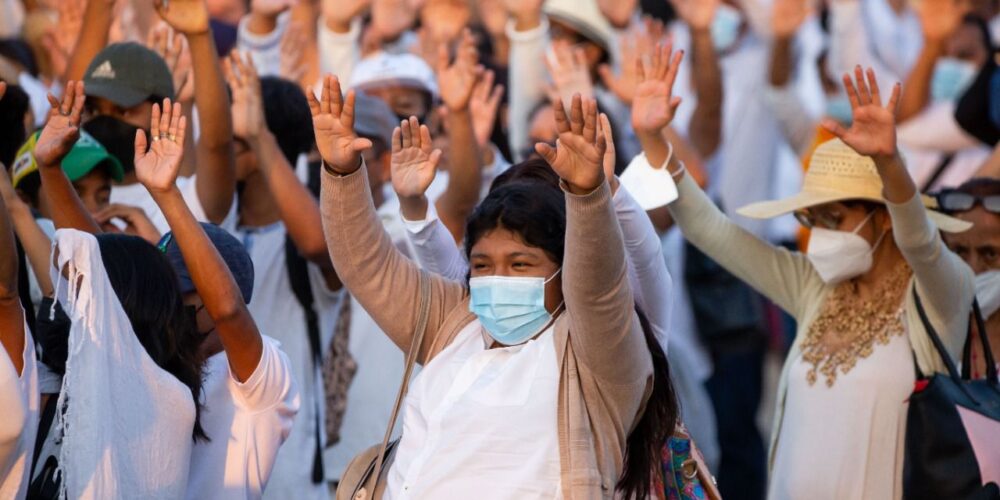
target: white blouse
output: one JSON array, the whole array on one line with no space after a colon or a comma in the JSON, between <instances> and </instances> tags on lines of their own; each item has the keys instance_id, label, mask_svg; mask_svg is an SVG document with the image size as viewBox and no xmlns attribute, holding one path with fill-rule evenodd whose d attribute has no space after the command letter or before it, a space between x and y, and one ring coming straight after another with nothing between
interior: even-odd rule
<instances>
[{"instance_id":1,"label":"white blouse","mask_svg":"<svg viewBox=\"0 0 1000 500\"><path fill-rule=\"evenodd\" d=\"M908 399L914 388L915 375L913 356L906 333L891 338L887 345L875 345L871 356L861 360L846 374L839 372L833 385L828 387L822 375L811 387L805 378L811 366L800 357L793 362L788 373L788 386L780 436L775 453L769 500L809 498L815 500L831 499L888 500L901 498L902 455Z\"/></svg>"},{"instance_id":2,"label":"white blouse","mask_svg":"<svg viewBox=\"0 0 1000 500\"><path fill-rule=\"evenodd\" d=\"M554 328L550 327L537 338L519 346L489 349L485 345L481 324L475 320L460 332L455 341L430 362L415 379L404 405L402 438L389 474L386 498L400 499L417 498L453 499L560 499L560 465L557 425L557 403L559 372L554 342Z\"/></svg>"}]
</instances>

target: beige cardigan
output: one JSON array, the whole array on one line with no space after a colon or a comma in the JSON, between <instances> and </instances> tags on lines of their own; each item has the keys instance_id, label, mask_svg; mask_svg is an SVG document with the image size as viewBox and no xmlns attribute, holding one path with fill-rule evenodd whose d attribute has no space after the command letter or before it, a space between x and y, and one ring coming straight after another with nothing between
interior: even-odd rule
<instances>
[{"instance_id":1,"label":"beige cardigan","mask_svg":"<svg viewBox=\"0 0 1000 500\"><path fill-rule=\"evenodd\" d=\"M832 288L823 282L805 255L768 244L744 230L727 218L690 178L686 175L678 185L680 198L670 206L671 214L689 241L736 276L763 294L796 319L798 326L795 339L782 370L771 437L771 465L781 429L790 366L801 354L801 344ZM893 226L893 238L913 271L915 283L929 319L953 358L957 357L965 340L974 293L973 272L959 257L946 248L933 224L927 217L919 195L904 204L887 204ZM909 340L922 372L947 372L919 317L911 292L905 298L905 323Z\"/></svg>"},{"instance_id":2,"label":"beige cardigan","mask_svg":"<svg viewBox=\"0 0 1000 500\"><path fill-rule=\"evenodd\" d=\"M633 295L628 285L623 239L612 205L608 183L584 197L566 193L567 223L562 285L567 312L557 319L555 338L560 374L558 401L559 447L563 495L568 499L612 498L622 468L627 436L642 413L653 386L652 361L633 307ZM379 222L370 195L365 166L358 171L343 178L323 173L321 200L324 229L333 263L345 286L397 346L408 350L416 323L420 270L394 247ZM418 362L429 363L476 317L469 312L467 286L433 275L430 318Z\"/></svg>"}]
</instances>

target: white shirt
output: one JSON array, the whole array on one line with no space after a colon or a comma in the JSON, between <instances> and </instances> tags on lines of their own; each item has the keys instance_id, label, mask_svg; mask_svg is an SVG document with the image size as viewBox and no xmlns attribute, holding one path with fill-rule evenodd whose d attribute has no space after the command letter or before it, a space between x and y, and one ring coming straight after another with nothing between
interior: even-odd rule
<instances>
[{"instance_id":1,"label":"white shirt","mask_svg":"<svg viewBox=\"0 0 1000 500\"><path fill-rule=\"evenodd\" d=\"M557 411L559 375L554 339L554 327L550 327L537 338L519 346L489 349L485 345L480 322L474 321L463 329L453 343L432 360L415 379L404 405L403 433L388 479L386 497L396 499L544 499L561 498Z\"/></svg>"},{"instance_id":2,"label":"white shirt","mask_svg":"<svg viewBox=\"0 0 1000 500\"><path fill-rule=\"evenodd\" d=\"M139 183L125 185L114 185L111 190L110 203L121 204L140 208L144 211L161 235L171 230L165 217L145 187ZM194 216L198 221L207 222L208 218L197 192L197 176L193 175L189 177L179 177L176 182L184 200ZM234 200L232 208L221 226L227 229L234 227L236 205Z\"/></svg>"},{"instance_id":3,"label":"white shirt","mask_svg":"<svg viewBox=\"0 0 1000 500\"><path fill-rule=\"evenodd\" d=\"M957 105L953 102L937 102L931 104L922 112L898 127L898 139L907 167L919 189L924 188L943 161L951 154L951 161L935 183L929 187L932 191L944 187L956 187L973 177L988 159L992 151L961 128L953 116Z\"/></svg>"},{"instance_id":4,"label":"white shirt","mask_svg":"<svg viewBox=\"0 0 1000 500\"><path fill-rule=\"evenodd\" d=\"M285 256L285 240L287 232L282 222L260 228L241 228L234 234L244 243L254 265L255 280L252 300L248 307L260 330L270 334L279 341L289 361L292 375L300 394L300 408L287 439L279 450L264 497L272 499L329 498L326 483L316 484L311 482L316 444L316 422L325 420L324 392L320 368L315 366L309 340L305 314L291 288ZM327 290L320 268L310 263L308 267L315 301L314 306L319 317L321 352L325 353L331 341L336 318L339 294ZM325 427L320 425L320 444L325 446Z\"/></svg>"},{"instance_id":5,"label":"white shirt","mask_svg":"<svg viewBox=\"0 0 1000 500\"><path fill-rule=\"evenodd\" d=\"M901 498L902 449L907 409L906 402L912 392L915 378L913 357L908 337L904 334L893 337L887 345L875 345L871 356L860 360L847 374L839 373L832 387L827 387L825 376L819 373L815 385L808 385L806 375L811 366L799 358L792 362L788 375L788 386L780 436L775 451L768 498L774 500L807 498L816 500L831 499L883 500Z\"/></svg>"},{"instance_id":6,"label":"white shirt","mask_svg":"<svg viewBox=\"0 0 1000 500\"><path fill-rule=\"evenodd\" d=\"M196 442L192 452L187 498L236 499L260 499L267 484L279 448L289 434L300 403L297 389L292 378L288 359L274 339L263 336L263 349L261 358L255 370L245 382L238 382L231 371L226 352L223 351L207 359L204 373L203 392L205 403L201 416L201 422L210 442Z\"/></svg>"},{"instance_id":7,"label":"white shirt","mask_svg":"<svg viewBox=\"0 0 1000 500\"><path fill-rule=\"evenodd\" d=\"M23 368L19 374L1 346L0 351L0 406L3 416L0 420L0 498L23 498L27 490L39 417L39 398L37 368L33 341L29 333L28 325L24 323L23 327L25 343L22 356Z\"/></svg>"}]
</instances>

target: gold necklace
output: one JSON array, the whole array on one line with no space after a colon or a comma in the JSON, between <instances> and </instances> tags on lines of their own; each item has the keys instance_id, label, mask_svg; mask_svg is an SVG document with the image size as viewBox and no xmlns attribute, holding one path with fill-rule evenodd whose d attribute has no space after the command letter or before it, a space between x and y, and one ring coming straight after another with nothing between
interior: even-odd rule
<instances>
[{"instance_id":1,"label":"gold necklace","mask_svg":"<svg viewBox=\"0 0 1000 500\"><path fill-rule=\"evenodd\" d=\"M806 377L810 387L816 383L818 372L824 374L828 388L833 385L839 373L846 374L855 366L859 359L864 359L871 355L876 345L886 345L894 337L903 334L903 298L912 273L905 263L898 266L887 278L883 280L870 299L862 299L856 291L855 284L849 281L837 285L825 302L819 315L809 328L801 348L803 361L812 365Z\"/></svg>"}]
</instances>

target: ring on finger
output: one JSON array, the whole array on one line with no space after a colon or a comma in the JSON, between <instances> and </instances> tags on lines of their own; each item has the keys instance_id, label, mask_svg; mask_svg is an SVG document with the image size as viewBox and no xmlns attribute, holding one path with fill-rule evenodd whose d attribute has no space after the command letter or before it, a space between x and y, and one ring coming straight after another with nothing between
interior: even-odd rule
<instances>
[{"instance_id":1,"label":"ring on finger","mask_svg":"<svg viewBox=\"0 0 1000 500\"><path fill-rule=\"evenodd\" d=\"M169 134L168 137L170 141L175 142L176 142L176 135L172 134Z\"/></svg>"},{"instance_id":2,"label":"ring on finger","mask_svg":"<svg viewBox=\"0 0 1000 500\"><path fill-rule=\"evenodd\" d=\"M159 141L161 136L155 135L153 136L152 137L152 141L155 142Z\"/></svg>"}]
</instances>

